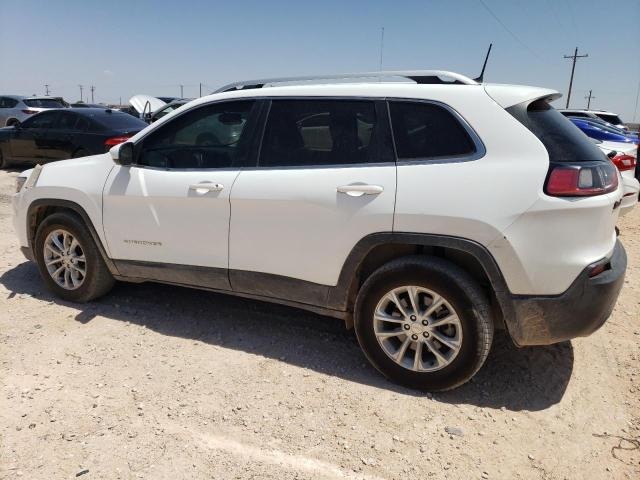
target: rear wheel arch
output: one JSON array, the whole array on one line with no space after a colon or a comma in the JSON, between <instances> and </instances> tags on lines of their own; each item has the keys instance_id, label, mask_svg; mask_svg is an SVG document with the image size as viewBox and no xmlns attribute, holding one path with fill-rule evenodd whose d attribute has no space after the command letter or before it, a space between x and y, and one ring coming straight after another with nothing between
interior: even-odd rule
<instances>
[{"instance_id":1,"label":"rear wheel arch","mask_svg":"<svg viewBox=\"0 0 640 480\"><path fill-rule=\"evenodd\" d=\"M89 216L81 205L71 201L59 199L37 199L30 204L27 213L27 236L31 250L33 251L35 243L35 238L38 227L47 217L55 213L62 212L66 212L75 216L85 227L88 231L96 245L104 261L112 275L119 275L118 271L113 261L109 258L95 227Z\"/></svg>"},{"instance_id":2,"label":"rear wheel arch","mask_svg":"<svg viewBox=\"0 0 640 480\"><path fill-rule=\"evenodd\" d=\"M16 118L10 118L6 120L5 125L6 126L12 126L20 123L20 121Z\"/></svg>"},{"instance_id":3,"label":"rear wheel arch","mask_svg":"<svg viewBox=\"0 0 640 480\"><path fill-rule=\"evenodd\" d=\"M373 234L363 238L352 250L346 260L340 275L337 286L330 291L328 301L330 308L353 311L358 292L369 276L383 265L403 257L421 255L442 258L466 271L485 291L490 300L498 329L505 326L504 318L513 314L508 288L500 270L492 255L484 246L472 240L444 235L405 233L388 233Z\"/></svg>"}]
</instances>

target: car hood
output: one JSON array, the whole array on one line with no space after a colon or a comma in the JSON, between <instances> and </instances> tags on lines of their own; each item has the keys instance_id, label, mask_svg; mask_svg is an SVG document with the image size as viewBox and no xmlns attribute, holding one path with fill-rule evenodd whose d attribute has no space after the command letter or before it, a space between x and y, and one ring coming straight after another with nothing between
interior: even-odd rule
<instances>
[{"instance_id":1,"label":"car hood","mask_svg":"<svg viewBox=\"0 0 640 480\"><path fill-rule=\"evenodd\" d=\"M129 99L129 103L139 114L146 113L150 113L155 111L165 105L167 104L160 99L148 95L138 94L140 95L135 95Z\"/></svg>"}]
</instances>

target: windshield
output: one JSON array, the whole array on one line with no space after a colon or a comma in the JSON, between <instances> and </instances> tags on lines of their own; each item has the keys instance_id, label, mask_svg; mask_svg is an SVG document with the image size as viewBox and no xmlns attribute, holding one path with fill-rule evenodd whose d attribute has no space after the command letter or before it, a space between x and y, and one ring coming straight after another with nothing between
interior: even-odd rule
<instances>
[{"instance_id":1,"label":"windshield","mask_svg":"<svg viewBox=\"0 0 640 480\"><path fill-rule=\"evenodd\" d=\"M619 135L626 135L625 131L617 127L608 124L601 121L589 119L580 118L579 120L587 123L592 126L603 130L607 132Z\"/></svg>"},{"instance_id":2,"label":"windshield","mask_svg":"<svg viewBox=\"0 0 640 480\"><path fill-rule=\"evenodd\" d=\"M596 115L603 120L607 122L611 123L615 125L622 125L623 123L619 116L613 114L609 114L597 113Z\"/></svg>"},{"instance_id":3,"label":"windshield","mask_svg":"<svg viewBox=\"0 0 640 480\"><path fill-rule=\"evenodd\" d=\"M54 99L24 99L23 101L27 106L35 108L63 108L66 106L61 102Z\"/></svg>"}]
</instances>

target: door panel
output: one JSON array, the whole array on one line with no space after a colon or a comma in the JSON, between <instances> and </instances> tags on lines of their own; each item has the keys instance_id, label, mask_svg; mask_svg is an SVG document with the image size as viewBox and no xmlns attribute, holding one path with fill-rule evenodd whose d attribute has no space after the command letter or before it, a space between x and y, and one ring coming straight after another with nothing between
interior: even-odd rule
<instances>
[{"instance_id":1,"label":"door panel","mask_svg":"<svg viewBox=\"0 0 640 480\"><path fill-rule=\"evenodd\" d=\"M117 259L212 267L226 269L228 265L228 228L230 215L229 192L238 172L237 170L179 171L119 166L113 169L106 185L104 196L104 222L105 234L112 259ZM218 185L218 189L193 189L192 185L202 184L206 188L208 183Z\"/></svg>"},{"instance_id":2,"label":"door panel","mask_svg":"<svg viewBox=\"0 0 640 480\"><path fill-rule=\"evenodd\" d=\"M255 271L286 276L326 285L336 285L343 264L354 245L362 238L374 232L392 232L395 195L395 165L345 168L264 170L242 171L234 185L231 198L232 210L230 234L230 269ZM355 185L373 185L383 188L381 193L356 196L338 192L338 186ZM244 290L251 285L239 285L232 280L232 288Z\"/></svg>"},{"instance_id":3,"label":"door panel","mask_svg":"<svg viewBox=\"0 0 640 480\"><path fill-rule=\"evenodd\" d=\"M111 257L115 259L157 263L155 265L138 265L139 276L178 283L193 283L207 287L228 289L228 238L230 215L229 195L247 149L244 143L252 136L255 101L217 102L193 108L154 129L135 146L138 163L130 167L114 167L104 190L104 229ZM198 280L185 265L219 269L219 274L207 275Z\"/></svg>"},{"instance_id":4,"label":"door panel","mask_svg":"<svg viewBox=\"0 0 640 480\"><path fill-rule=\"evenodd\" d=\"M235 275L235 271L245 270L289 277L327 286L336 285L343 265L349 253L359 240L371 233L392 231L396 184L396 169L388 129L386 110L380 111L380 101L341 99L278 99L272 101L265 127L258 167L242 171L235 183L231 195L231 212L229 264L231 283L234 290L252 293L260 290L260 286L242 280L252 276ZM297 297L293 291L288 298Z\"/></svg>"}]
</instances>

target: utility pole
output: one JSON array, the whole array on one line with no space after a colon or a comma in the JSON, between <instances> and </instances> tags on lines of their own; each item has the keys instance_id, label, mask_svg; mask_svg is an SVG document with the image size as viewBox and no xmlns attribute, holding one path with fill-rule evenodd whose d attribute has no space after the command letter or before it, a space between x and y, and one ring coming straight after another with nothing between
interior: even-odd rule
<instances>
[{"instance_id":1,"label":"utility pole","mask_svg":"<svg viewBox=\"0 0 640 480\"><path fill-rule=\"evenodd\" d=\"M570 80L568 93L567 98L566 107L568 110L571 94L576 62L578 58L583 58L588 57L588 54L578 55L578 47L576 47L573 55L564 55L564 59L572 59L572 67Z\"/></svg>"},{"instance_id":2,"label":"utility pole","mask_svg":"<svg viewBox=\"0 0 640 480\"><path fill-rule=\"evenodd\" d=\"M200 81L199 88L199 97L202 97L202 84Z\"/></svg>"},{"instance_id":3,"label":"utility pole","mask_svg":"<svg viewBox=\"0 0 640 480\"><path fill-rule=\"evenodd\" d=\"M184 84L183 86L181 83L180 87L181 93L180 98L184 98L183 91Z\"/></svg>"},{"instance_id":4,"label":"utility pole","mask_svg":"<svg viewBox=\"0 0 640 480\"><path fill-rule=\"evenodd\" d=\"M91 85L93 86L90 86L91 96L91 103L94 103L94 96L95 86Z\"/></svg>"},{"instance_id":5,"label":"utility pole","mask_svg":"<svg viewBox=\"0 0 640 480\"><path fill-rule=\"evenodd\" d=\"M120 95L119 100L119 106L122 106L122 98Z\"/></svg>"},{"instance_id":6,"label":"utility pole","mask_svg":"<svg viewBox=\"0 0 640 480\"><path fill-rule=\"evenodd\" d=\"M381 32L380 51L380 61L379 70L382 71L383 67L383 58L384 38L384 27L381 27Z\"/></svg>"},{"instance_id":7,"label":"utility pole","mask_svg":"<svg viewBox=\"0 0 640 480\"><path fill-rule=\"evenodd\" d=\"M83 85L77 85L79 86L80 94L80 102L83 102Z\"/></svg>"},{"instance_id":8,"label":"utility pole","mask_svg":"<svg viewBox=\"0 0 640 480\"><path fill-rule=\"evenodd\" d=\"M50 91L49 88L49 84L46 84L44 85L45 89L45 96L49 96Z\"/></svg>"},{"instance_id":9,"label":"utility pole","mask_svg":"<svg viewBox=\"0 0 640 480\"><path fill-rule=\"evenodd\" d=\"M583 97L588 100L587 106L587 110L590 110L590 106L591 100L596 98L598 98L592 95L592 90L589 90L589 94L587 96Z\"/></svg>"}]
</instances>

